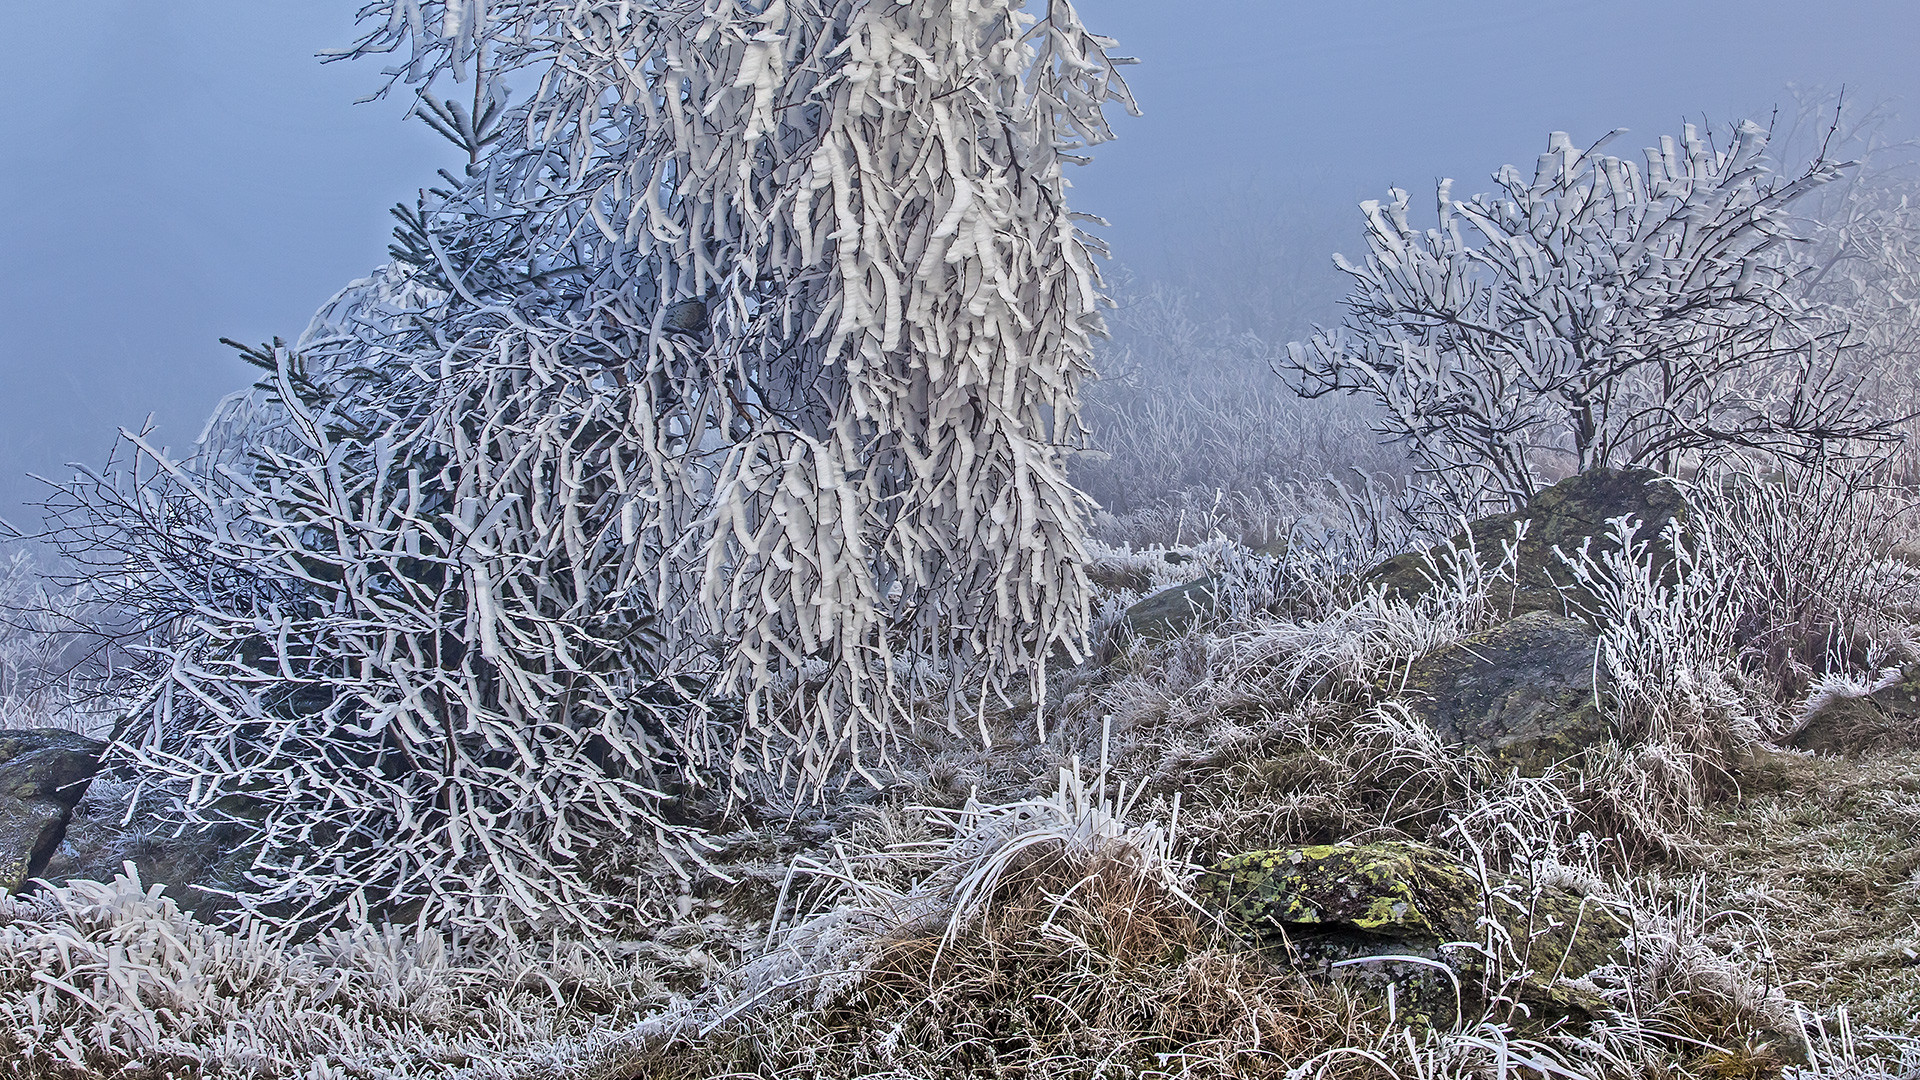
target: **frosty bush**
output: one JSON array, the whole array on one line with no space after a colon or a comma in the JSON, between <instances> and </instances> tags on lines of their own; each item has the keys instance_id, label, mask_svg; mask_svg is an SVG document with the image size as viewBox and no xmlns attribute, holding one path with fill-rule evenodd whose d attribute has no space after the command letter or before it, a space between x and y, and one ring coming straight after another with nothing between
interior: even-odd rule
<instances>
[{"instance_id":1,"label":"frosty bush","mask_svg":"<svg viewBox=\"0 0 1920 1080\"><path fill-rule=\"evenodd\" d=\"M1890 138L1886 129L1891 118L1884 106L1861 106L1837 96L1811 95L1801 102L1798 113L1775 154L1787 169L1820 152L1804 145L1816 139L1859 164L1834 183L1822 187L1811 197L1810 236L1804 291L1810 299L1840 313L1849 328L1848 367L1863 379L1863 392L1885 415L1898 419L1909 438L1895 459L1900 473L1909 484L1920 471L1912 422L1920 413L1920 308L1911 301L1920 283L1920 146Z\"/></svg>"},{"instance_id":2,"label":"frosty bush","mask_svg":"<svg viewBox=\"0 0 1920 1080\"><path fill-rule=\"evenodd\" d=\"M1095 242L1064 203L1063 165L1108 135L1102 104L1131 101L1105 48L1062 0L1030 15L1021 0L584 3L392 0L362 9L372 31L347 53L402 56L390 72L473 163L401 216L393 263L334 298L296 347L249 350L269 379L215 422L204 460L179 464L135 438L125 470L81 478L54 499L68 539L148 622L146 693L130 721L126 752L179 781L189 812L241 814L259 828L261 895L327 916L353 896L420 907L420 918L589 918L601 907L577 860L602 834L652 833L665 857L699 847L660 805L727 774L742 782L814 784L883 750L904 695L897 656L933 659L972 677L944 685L1000 693L1022 675L1042 687L1051 650L1080 655L1088 622L1080 497L1064 478L1059 449L1078 438L1077 390L1099 322ZM471 81L460 102L433 96L441 78Z\"/></svg>"},{"instance_id":3,"label":"frosty bush","mask_svg":"<svg viewBox=\"0 0 1920 1080\"><path fill-rule=\"evenodd\" d=\"M1720 145L1692 127L1646 151L1644 167L1554 134L1531 179L1509 165L1496 174L1497 191L1455 201L1448 181L1439 187L1437 228L1415 229L1406 192L1395 188L1388 203L1365 202L1368 254L1360 262L1338 261L1352 280L1344 325L1289 345L1282 365L1308 397L1345 390L1382 404L1381 432L1407 444L1427 474L1446 485L1456 505L1523 503L1551 478L1600 466L1646 466L1671 472L1704 448L1733 447L1799 455L1818 454L1849 440L1887 441L1891 425L1874 417L1845 358L1848 328L1837 312L1807 301L1802 288L1808 269L1790 212L1805 195L1840 175L1844 166L1821 155L1791 180L1772 173L1766 161L1767 131L1743 122Z\"/></svg>"}]
</instances>

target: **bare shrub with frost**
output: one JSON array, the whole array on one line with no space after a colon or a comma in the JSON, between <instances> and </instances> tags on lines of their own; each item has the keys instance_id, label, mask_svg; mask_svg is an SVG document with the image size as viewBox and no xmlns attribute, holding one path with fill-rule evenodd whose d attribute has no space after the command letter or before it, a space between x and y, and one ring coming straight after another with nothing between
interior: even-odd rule
<instances>
[{"instance_id":1,"label":"bare shrub with frost","mask_svg":"<svg viewBox=\"0 0 1920 1080\"><path fill-rule=\"evenodd\" d=\"M524 501L454 500L397 461L435 453L434 428L358 447L294 399L288 429L312 456L268 452L251 473L199 474L177 466L139 440L126 472L79 477L48 502L99 596L144 624L125 680L133 684L108 763L136 777L134 796L189 820L236 821L257 847L241 902L292 921L339 918L355 902L385 910L415 901L417 919L478 925L555 918L596 924L612 913L611 900L582 871L584 857L606 838L640 835L671 861L700 857L697 837L660 819L661 800L699 781L697 750L686 742L690 722L710 722L660 673L646 611L632 593L575 594L562 540L545 549L546 564L509 557L509 517ZM497 575L508 565L551 570L537 590L513 589Z\"/></svg>"},{"instance_id":2,"label":"bare shrub with frost","mask_svg":"<svg viewBox=\"0 0 1920 1080\"><path fill-rule=\"evenodd\" d=\"M433 921L599 920L609 903L579 864L602 837L642 833L680 865L701 855L692 827L669 822L663 804L714 787L814 786L883 757L919 672L944 666L949 709L1027 678L1042 689L1050 655L1080 656L1088 623L1083 542L1086 501L1067 481L1060 451L1079 438L1078 393L1099 321L1098 243L1065 203L1064 167L1110 134L1102 107L1132 104L1108 47L1063 0L1030 12L1021 0L895 5L828 0L767 4L392 1L363 7L367 35L345 54L393 56L392 85L414 88L435 127L469 152L470 167L401 212L392 264L336 296L298 344L247 350L269 376L256 398L231 403L199 460L177 463L133 436L122 468L80 477L51 497L66 542L148 631L122 758L173 780L188 815L236 814L259 831L258 902L329 920L356 896Z\"/></svg>"},{"instance_id":3,"label":"bare shrub with frost","mask_svg":"<svg viewBox=\"0 0 1920 1080\"><path fill-rule=\"evenodd\" d=\"M1839 312L1808 302L1800 286L1811 269L1792 214L1810 193L1842 174L1843 164L1818 155L1799 176L1780 178L1768 167L1766 130L1742 122L1720 143L1692 127L1645 152L1644 164L1603 153L1606 140L1583 150L1557 132L1530 179L1510 165L1498 171L1496 192L1456 201L1449 180L1438 188L1436 227L1414 227L1407 192L1394 188L1389 202L1366 202L1367 256L1339 264L1352 280L1344 324L1288 346L1282 364L1303 395L1358 394L1380 405L1380 433L1404 443L1454 507L1470 512L1523 504L1552 478L1601 466L1646 466L1671 471L1703 450L1732 447L1801 455L1852 441L1885 442L1895 437L1892 423L1878 416L1846 358L1849 328Z\"/></svg>"},{"instance_id":4,"label":"bare shrub with frost","mask_svg":"<svg viewBox=\"0 0 1920 1080\"><path fill-rule=\"evenodd\" d=\"M1863 392L1885 415L1899 419L1907 442L1893 454L1899 476L1909 484L1918 476L1914 419L1920 416L1920 309L1911 301L1920 287L1920 145L1892 134L1895 119L1889 102L1866 103L1815 90L1800 92L1782 139L1770 152L1784 170L1798 169L1824 151L1858 162L1837 181L1812 194L1805 215L1811 246L1805 261L1813 269L1800 283L1805 294L1813 301L1839 313L1849 327L1847 362L1863 379Z\"/></svg>"}]
</instances>

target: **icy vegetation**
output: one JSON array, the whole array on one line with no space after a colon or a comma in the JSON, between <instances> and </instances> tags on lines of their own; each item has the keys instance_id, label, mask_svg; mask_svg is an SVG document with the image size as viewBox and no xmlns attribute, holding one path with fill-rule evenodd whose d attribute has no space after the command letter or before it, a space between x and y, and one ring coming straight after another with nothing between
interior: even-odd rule
<instances>
[{"instance_id":1,"label":"icy vegetation","mask_svg":"<svg viewBox=\"0 0 1920 1080\"><path fill-rule=\"evenodd\" d=\"M1111 49L1065 2L375 0L359 43L470 165L399 216L392 262L329 301L298 341L245 348L264 381L222 406L194 455L174 460L131 433L122 457L48 493L48 576L18 555L0 566L0 728L69 728L104 740L103 760L57 851L19 854L44 880L0 901L0 1067L20 1078L927 1078L1920 1077L1920 549L1913 530L1915 175L1869 115L1816 101L1797 126L1693 128L1631 160L1554 135L1531 174L1508 167L1422 225L1403 190L1361 208L1363 256L1340 260L1335 292L1171 281L1103 280L1064 173L1132 102ZM22 751L0 796L0 838L52 805Z\"/></svg>"}]
</instances>

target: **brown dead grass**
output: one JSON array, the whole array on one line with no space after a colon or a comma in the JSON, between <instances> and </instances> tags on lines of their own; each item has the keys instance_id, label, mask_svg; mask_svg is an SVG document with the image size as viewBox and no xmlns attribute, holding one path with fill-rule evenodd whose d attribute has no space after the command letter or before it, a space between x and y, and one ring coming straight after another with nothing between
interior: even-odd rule
<instances>
[{"instance_id":1,"label":"brown dead grass","mask_svg":"<svg viewBox=\"0 0 1920 1080\"><path fill-rule=\"evenodd\" d=\"M950 936L943 924L905 927L888 941L866 977L833 1006L811 1017L764 1017L702 1039L679 1038L644 1047L604 1074L609 1077L702 1080L723 1077L838 1077L871 1075L1048 1080L1100 1077L1275 1077L1330 1047L1350 1044L1370 1014L1336 989L1317 987L1258 954L1237 949L1188 904L1122 861L1098 859L1082 865L1050 852L1021 862L1006 875L982 914Z\"/></svg>"}]
</instances>

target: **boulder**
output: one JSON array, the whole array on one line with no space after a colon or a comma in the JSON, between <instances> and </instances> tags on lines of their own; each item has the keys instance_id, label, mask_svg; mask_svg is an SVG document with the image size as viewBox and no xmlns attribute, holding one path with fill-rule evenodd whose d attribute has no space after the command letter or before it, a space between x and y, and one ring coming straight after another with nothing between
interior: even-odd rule
<instances>
[{"instance_id":1,"label":"boulder","mask_svg":"<svg viewBox=\"0 0 1920 1080\"><path fill-rule=\"evenodd\" d=\"M1599 708L1598 693L1606 688L1605 671L1596 664L1598 636L1584 621L1537 609L1417 659L1408 668L1402 695L1411 710L1451 743L1475 746L1526 775L1541 775L1548 767L1608 738L1613 730Z\"/></svg>"},{"instance_id":2,"label":"boulder","mask_svg":"<svg viewBox=\"0 0 1920 1080\"><path fill-rule=\"evenodd\" d=\"M1571 554L1591 537L1595 555L1608 550L1609 520L1625 515L1641 520L1640 537L1656 538L1669 522L1684 518L1687 504L1678 489L1655 472L1644 470L1600 469L1582 473L1542 490L1524 510L1473 521L1448 544L1457 550L1471 541L1483 564L1494 568L1522 520L1528 527L1518 550L1517 582L1510 598L1514 615L1537 610L1579 615L1581 603L1591 607L1591 599L1572 587L1572 578L1555 552L1555 546ZM1214 581L1207 576L1151 595L1129 607L1123 623L1136 636L1167 639L1185 632L1214 608ZM1430 592L1429 563L1445 565L1447 545L1387 560L1366 574L1365 581L1383 586L1391 597L1411 600ZM1255 554L1282 556L1289 545L1285 538L1252 548ZM1576 601L1570 612L1566 598Z\"/></svg>"},{"instance_id":3,"label":"boulder","mask_svg":"<svg viewBox=\"0 0 1920 1080\"><path fill-rule=\"evenodd\" d=\"M254 850L250 845L250 830L238 822L199 826L183 826L149 802L137 803L129 815L128 802L133 793L124 785L103 781L75 808L64 839L48 860L41 876L56 885L71 880L111 881L130 862L143 882L163 885L163 894L185 909L203 916L239 907L231 894L247 891L245 875L252 865Z\"/></svg>"},{"instance_id":4,"label":"boulder","mask_svg":"<svg viewBox=\"0 0 1920 1080\"><path fill-rule=\"evenodd\" d=\"M1630 928L1602 903L1563 888L1500 875L1487 881L1449 855L1419 843L1390 841L1359 845L1332 845L1247 853L1220 861L1202 881L1203 894L1234 928L1262 947L1283 949L1295 964L1336 967L1382 992L1391 983L1400 1015L1448 1027L1461 1009L1484 1004L1493 993L1517 996L1541 1021L1550 1015L1598 1015L1605 1007L1591 991L1571 982L1617 960Z\"/></svg>"},{"instance_id":5,"label":"boulder","mask_svg":"<svg viewBox=\"0 0 1920 1080\"><path fill-rule=\"evenodd\" d=\"M1129 606L1123 616L1123 627L1134 636L1156 639L1167 639L1177 637L1193 627L1200 619L1212 612L1215 600L1215 577L1208 576L1165 589L1144 598ZM1289 540L1283 537L1264 542L1247 549L1254 555L1272 558L1283 558L1289 550ZM1168 552L1164 557L1168 563L1175 564L1186 561L1186 556Z\"/></svg>"},{"instance_id":6,"label":"boulder","mask_svg":"<svg viewBox=\"0 0 1920 1080\"><path fill-rule=\"evenodd\" d=\"M1123 617L1126 629L1136 636L1158 639L1177 637L1193 626L1199 618L1211 611L1214 603L1213 578L1208 577L1153 593L1128 607Z\"/></svg>"},{"instance_id":7,"label":"boulder","mask_svg":"<svg viewBox=\"0 0 1920 1080\"><path fill-rule=\"evenodd\" d=\"M1471 542L1483 566L1496 567L1520 522L1526 522L1526 533L1519 545L1512 611L1516 614L1538 610L1578 614L1582 604L1591 605L1590 598L1572 587L1572 578L1554 548L1573 554L1591 537L1595 555L1611 549L1609 521L1625 515L1642 521L1639 537L1656 539L1671 521L1685 518L1686 504L1679 490L1656 473L1645 470L1595 469L1564 480L1539 492L1523 510L1476 520L1444 546L1392 558L1368 573L1365 580L1385 586L1389 595L1410 600L1431 591L1428 563L1444 566L1448 547L1459 550Z\"/></svg>"},{"instance_id":8,"label":"boulder","mask_svg":"<svg viewBox=\"0 0 1920 1080\"><path fill-rule=\"evenodd\" d=\"M1798 728L1787 740L1788 746L1821 754L1842 755L1920 743L1920 664L1915 664L1882 681L1867 693L1832 693L1816 696Z\"/></svg>"},{"instance_id":9,"label":"boulder","mask_svg":"<svg viewBox=\"0 0 1920 1080\"><path fill-rule=\"evenodd\" d=\"M0 730L0 890L15 894L41 874L64 836L73 810L99 767L105 744L59 729Z\"/></svg>"}]
</instances>

